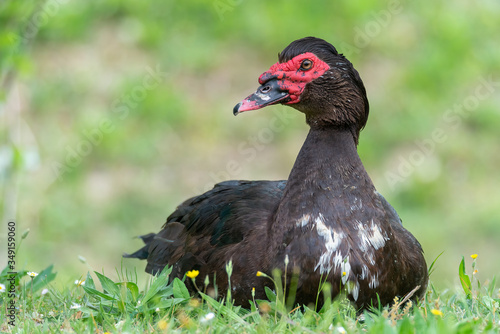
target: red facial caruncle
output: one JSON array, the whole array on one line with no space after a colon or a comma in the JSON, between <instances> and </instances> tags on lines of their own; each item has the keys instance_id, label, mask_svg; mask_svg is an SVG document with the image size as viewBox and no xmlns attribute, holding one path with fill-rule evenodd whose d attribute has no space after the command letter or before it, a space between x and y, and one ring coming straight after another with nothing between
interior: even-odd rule
<instances>
[{"instance_id":1,"label":"red facial caruncle","mask_svg":"<svg viewBox=\"0 0 500 334\"><path fill-rule=\"evenodd\" d=\"M308 83L318 78L331 68L329 65L310 52L299 55L284 63L276 63L259 77L259 82L262 86L258 88L256 92L252 94L235 106L233 110L234 116L244 111L260 109L266 106L279 103L288 104L292 104L300 102L300 96Z\"/></svg>"},{"instance_id":2,"label":"red facial caruncle","mask_svg":"<svg viewBox=\"0 0 500 334\"><path fill-rule=\"evenodd\" d=\"M259 78L259 83L263 84L271 79L277 79L280 89L289 93L290 101L285 104L291 104L299 102L299 98L304 89L306 84L319 77L329 70L330 66L310 52L307 52L299 55L284 63L277 63L272 65L270 69L262 74Z\"/></svg>"}]
</instances>

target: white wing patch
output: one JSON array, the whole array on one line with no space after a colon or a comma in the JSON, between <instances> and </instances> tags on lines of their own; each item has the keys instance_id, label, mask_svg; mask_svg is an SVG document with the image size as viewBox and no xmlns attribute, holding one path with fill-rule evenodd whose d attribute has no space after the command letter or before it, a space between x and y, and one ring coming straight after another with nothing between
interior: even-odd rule
<instances>
[{"instance_id":1,"label":"white wing patch","mask_svg":"<svg viewBox=\"0 0 500 334\"><path fill-rule=\"evenodd\" d=\"M361 222L357 220L357 224L354 228L358 230L358 236L360 240L360 244L359 247L362 252L367 253L372 253L373 251L383 247L388 239L387 233L382 234L380 227L371 220L371 223L369 227Z\"/></svg>"},{"instance_id":2,"label":"white wing patch","mask_svg":"<svg viewBox=\"0 0 500 334\"><path fill-rule=\"evenodd\" d=\"M304 214L298 221L297 219L296 226L299 227L304 227L310 222L311 218L312 217L308 214Z\"/></svg>"},{"instance_id":3,"label":"white wing patch","mask_svg":"<svg viewBox=\"0 0 500 334\"><path fill-rule=\"evenodd\" d=\"M363 280L367 278L369 274L369 270L367 266L368 265L363 264L362 267L362 271L360 276L359 274L359 279Z\"/></svg>"},{"instance_id":4,"label":"white wing patch","mask_svg":"<svg viewBox=\"0 0 500 334\"><path fill-rule=\"evenodd\" d=\"M301 218L296 221L296 227L302 227L309 226L313 232L315 229L319 236L324 242L325 250L321 255L315 267L315 271L319 269L320 274L329 274L333 268L335 274L340 276L342 285L346 288L348 293L352 295L353 299L357 302L360 291L359 280L366 280L370 289L376 289L379 285L379 272L369 272L368 264L375 266L375 252L385 246L387 240L391 240L386 233L372 220L366 223L359 221L354 225L359 241L358 246L367 264L362 264L360 273L353 273L349 258L349 254L342 254L340 247L344 239L348 242L346 238L346 234L341 230L336 230L326 225L324 216L320 213L316 218L310 214L304 214ZM355 199L350 210L357 210L362 208L361 200Z\"/></svg>"},{"instance_id":5,"label":"white wing patch","mask_svg":"<svg viewBox=\"0 0 500 334\"><path fill-rule=\"evenodd\" d=\"M387 233L383 233L386 235L382 235L382 231L379 225L374 223L373 219L372 218L371 224L371 228L372 234L369 238L369 240L375 250L377 250L385 245L385 241L389 240Z\"/></svg>"},{"instance_id":6,"label":"white wing patch","mask_svg":"<svg viewBox=\"0 0 500 334\"><path fill-rule=\"evenodd\" d=\"M360 198L355 197L353 202L350 207L351 211L361 210L363 206L362 202Z\"/></svg>"},{"instance_id":7,"label":"white wing patch","mask_svg":"<svg viewBox=\"0 0 500 334\"><path fill-rule=\"evenodd\" d=\"M360 286L358 281L354 281L356 282L349 282L347 285L347 289L348 293L350 293L356 302L359 296Z\"/></svg>"},{"instance_id":8,"label":"white wing patch","mask_svg":"<svg viewBox=\"0 0 500 334\"><path fill-rule=\"evenodd\" d=\"M332 257L335 252L339 253L334 258L336 264L338 255L341 259L341 254L337 251L341 243L345 236L344 232L338 232L329 227L325 226L325 221L323 215L320 213L318 217L314 221L315 226L318 234L325 242L325 252L321 255L319 260L315 268L315 271L319 266L320 270L320 273L328 273L332 268Z\"/></svg>"},{"instance_id":9,"label":"white wing patch","mask_svg":"<svg viewBox=\"0 0 500 334\"><path fill-rule=\"evenodd\" d=\"M373 275L372 274L371 279L369 283L369 287L372 289L373 289L379 286L378 275L378 273L375 274L377 275Z\"/></svg>"}]
</instances>

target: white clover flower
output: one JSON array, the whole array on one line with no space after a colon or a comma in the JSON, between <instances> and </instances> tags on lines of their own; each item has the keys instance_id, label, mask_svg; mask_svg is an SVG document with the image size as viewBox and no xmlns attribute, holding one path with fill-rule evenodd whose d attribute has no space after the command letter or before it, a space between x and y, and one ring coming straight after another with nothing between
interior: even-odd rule
<instances>
[{"instance_id":1,"label":"white clover flower","mask_svg":"<svg viewBox=\"0 0 500 334\"><path fill-rule=\"evenodd\" d=\"M46 288L44 288L41 292L41 294L42 296L48 293L50 291Z\"/></svg>"},{"instance_id":2,"label":"white clover flower","mask_svg":"<svg viewBox=\"0 0 500 334\"><path fill-rule=\"evenodd\" d=\"M125 320L123 320L119 321L119 322L115 324L115 328L117 329L121 329L123 326L125 322Z\"/></svg>"},{"instance_id":3,"label":"white clover flower","mask_svg":"<svg viewBox=\"0 0 500 334\"><path fill-rule=\"evenodd\" d=\"M32 317L35 318L43 318L44 316L44 315L35 311L32 313Z\"/></svg>"},{"instance_id":4,"label":"white clover flower","mask_svg":"<svg viewBox=\"0 0 500 334\"><path fill-rule=\"evenodd\" d=\"M49 316L54 317L55 315L54 311L49 311L48 314Z\"/></svg>"},{"instance_id":5,"label":"white clover flower","mask_svg":"<svg viewBox=\"0 0 500 334\"><path fill-rule=\"evenodd\" d=\"M39 273L34 272L28 272L27 275L33 278L39 275L37 274Z\"/></svg>"},{"instance_id":6,"label":"white clover flower","mask_svg":"<svg viewBox=\"0 0 500 334\"><path fill-rule=\"evenodd\" d=\"M81 305L73 302L71 307L69 308L72 309L77 309L81 308Z\"/></svg>"},{"instance_id":7,"label":"white clover flower","mask_svg":"<svg viewBox=\"0 0 500 334\"><path fill-rule=\"evenodd\" d=\"M203 322L207 322L211 320L215 317L215 314L212 312L211 312L207 314L199 321Z\"/></svg>"},{"instance_id":8,"label":"white clover flower","mask_svg":"<svg viewBox=\"0 0 500 334\"><path fill-rule=\"evenodd\" d=\"M6 286L4 284L0 284L0 293L2 293L6 291Z\"/></svg>"},{"instance_id":9,"label":"white clover flower","mask_svg":"<svg viewBox=\"0 0 500 334\"><path fill-rule=\"evenodd\" d=\"M85 280L75 280L74 284L78 286L81 286L85 285Z\"/></svg>"},{"instance_id":10,"label":"white clover flower","mask_svg":"<svg viewBox=\"0 0 500 334\"><path fill-rule=\"evenodd\" d=\"M347 333L344 327L340 326L336 328L336 331L341 334L345 334Z\"/></svg>"}]
</instances>

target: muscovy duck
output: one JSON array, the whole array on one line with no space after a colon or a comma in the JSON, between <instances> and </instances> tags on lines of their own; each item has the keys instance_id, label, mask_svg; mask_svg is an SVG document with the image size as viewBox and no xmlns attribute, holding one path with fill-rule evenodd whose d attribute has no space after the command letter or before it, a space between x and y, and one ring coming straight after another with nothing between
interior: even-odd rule
<instances>
[{"instance_id":1,"label":"muscovy duck","mask_svg":"<svg viewBox=\"0 0 500 334\"><path fill-rule=\"evenodd\" d=\"M351 63L330 44L322 39L307 37L293 42L279 54L279 61L259 77L260 88L234 107L234 115L280 103L291 106L304 114L310 130L287 181L227 181L216 184L212 190L184 202L169 216L160 233L141 236L146 246L127 257L147 259L146 271L155 274L168 265L173 266L171 277L183 277L188 270L199 270L196 285L201 288L207 274L212 286L215 277L219 292L224 293L228 287L226 265L231 259L233 266L231 279L232 295L236 304L247 305L254 286L256 298L265 298L264 286L271 286L270 279L256 276L257 270L271 275L272 268L279 268L290 283L293 275L297 275L296 303L305 304L315 303L321 279L331 283L332 298L343 291L359 310L379 303L386 305L397 296L401 297L420 286L412 299L418 299L426 290L428 274L422 248L414 236L404 228L398 214L375 188L360 159L356 150L360 131L367 122L369 107L363 82ZM195 293L195 288L187 279L188 287ZM285 257L289 263L285 274Z\"/></svg>"}]
</instances>

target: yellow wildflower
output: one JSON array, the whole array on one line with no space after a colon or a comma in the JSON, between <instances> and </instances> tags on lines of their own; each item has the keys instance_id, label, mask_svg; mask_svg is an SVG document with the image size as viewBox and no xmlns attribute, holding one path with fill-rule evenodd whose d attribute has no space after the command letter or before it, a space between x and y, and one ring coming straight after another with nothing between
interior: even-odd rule
<instances>
[{"instance_id":1,"label":"yellow wildflower","mask_svg":"<svg viewBox=\"0 0 500 334\"><path fill-rule=\"evenodd\" d=\"M433 315L440 316L442 317L443 315L442 311L435 309L431 309L431 311L430 311Z\"/></svg>"},{"instance_id":2,"label":"yellow wildflower","mask_svg":"<svg viewBox=\"0 0 500 334\"><path fill-rule=\"evenodd\" d=\"M200 301L198 300L199 299L193 298L189 300L188 305L194 308L198 307L200 305Z\"/></svg>"},{"instance_id":3,"label":"yellow wildflower","mask_svg":"<svg viewBox=\"0 0 500 334\"><path fill-rule=\"evenodd\" d=\"M188 271L186 274L186 276L192 279L196 278L199 274L199 271L197 270L191 270L193 271Z\"/></svg>"},{"instance_id":4,"label":"yellow wildflower","mask_svg":"<svg viewBox=\"0 0 500 334\"><path fill-rule=\"evenodd\" d=\"M164 320L163 319L161 320L157 323L158 328L163 331L163 330L167 329L168 325L168 323Z\"/></svg>"},{"instance_id":5,"label":"yellow wildflower","mask_svg":"<svg viewBox=\"0 0 500 334\"><path fill-rule=\"evenodd\" d=\"M478 254L474 254L470 255L471 258L475 260L478 256Z\"/></svg>"},{"instance_id":6,"label":"yellow wildflower","mask_svg":"<svg viewBox=\"0 0 500 334\"><path fill-rule=\"evenodd\" d=\"M347 273L344 271L343 273L342 271L342 276L346 276Z\"/></svg>"},{"instance_id":7,"label":"yellow wildflower","mask_svg":"<svg viewBox=\"0 0 500 334\"><path fill-rule=\"evenodd\" d=\"M259 271L257 271L256 276L261 277L259 276L264 276L265 274L263 272Z\"/></svg>"}]
</instances>

